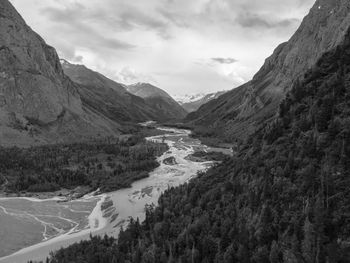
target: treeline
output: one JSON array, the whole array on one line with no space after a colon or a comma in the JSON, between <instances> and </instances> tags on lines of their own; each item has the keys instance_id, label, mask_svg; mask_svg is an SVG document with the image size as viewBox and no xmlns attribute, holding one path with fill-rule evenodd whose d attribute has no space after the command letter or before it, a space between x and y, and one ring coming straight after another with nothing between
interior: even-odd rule
<instances>
[{"instance_id":1,"label":"treeline","mask_svg":"<svg viewBox=\"0 0 350 263\"><path fill-rule=\"evenodd\" d=\"M53 263L68 262L163 262L222 262L259 263L300 262L305 263L350 262L350 50L350 38L348 34L344 45L324 55L314 68L308 72L303 80L296 83L280 107L278 118L261 128L243 145L235 157L225 161L184 185L170 189L161 196L157 207L148 207L145 222L132 221L127 229L121 231L118 242L112 240L110 245L103 246L104 239L97 238L86 243L58 251L48 261ZM108 258L94 258L83 253L88 248L97 254L109 255Z\"/></svg>"},{"instance_id":2,"label":"treeline","mask_svg":"<svg viewBox=\"0 0 350 263\"><path fill-rule=\"evenodd\" d=\"M148 173L159 165L155 158L167 150L167 145L148 142L143 138L139 136L132 136L126 139L117 140L112 142L100 142L52 145L28 148L29 149L13 148L0 148L0 182L5 185L5 191L14 193L26 191L27 192L45 192L58 190L62 188L72 189L78 186L88 186L94 189L100 188L103 191L110 191L129 186L134 181L148 176Z\"/></svg>"}]
</instances>

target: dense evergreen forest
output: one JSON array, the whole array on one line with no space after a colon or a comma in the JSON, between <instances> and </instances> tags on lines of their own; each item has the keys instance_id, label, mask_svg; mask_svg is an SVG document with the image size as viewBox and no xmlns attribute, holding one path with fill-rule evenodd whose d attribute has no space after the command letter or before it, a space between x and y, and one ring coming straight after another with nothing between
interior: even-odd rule
<instances>
[{"instance_id":1,"label":"dense evergreen forest","mask_svg":"<svg viewBox=\"0 0 350 263\"><path fill-rule=\"evenodd\" d=\"M127 229L121 231L118 242L109 238L94 237L91 241L85 241L54 253L48 261L52 263L69 262L150 262L238 262L242 263L257 262L303 262L307 263L350 262L350 81L350 35L348 34L345 43L322 57L314 68L308 72L302 80L296 82L281 105L277 117L259 129L241 148L236 156L218 165L184 185L167 191L160 197L158 207L148 207L145 222L132 221Z\"/></svg>"},{"instance_id":2,"label":"dense evergreen forest","mask_svg":"<svg viewBox=\"0 0 350 263\"><path fill-rule=\"evenodd\" d=\"M36 147L32 147L27 149L15 148L0 148L0 185L2 185L3 190L9 193L32 192L46 192L59 190L60 188L72 189L78 186L89 186L91 190L99 188L105 192L127 187L134 181L148 176L148 173L159 165L155 158L167 150L167 145L148 142L141 136L133 136L128 138L117 140L112 142L108 141L89 143L81 143L62 145L52 145Z\"/></svg>"}]
</instances>

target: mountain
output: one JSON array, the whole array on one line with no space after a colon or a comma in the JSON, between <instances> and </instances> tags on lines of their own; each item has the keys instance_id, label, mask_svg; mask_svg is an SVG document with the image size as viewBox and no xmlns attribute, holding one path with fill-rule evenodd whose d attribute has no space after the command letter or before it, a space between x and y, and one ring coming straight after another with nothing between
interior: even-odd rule
<instances>
[{"instance_id":1,"label":"mountain","mask_svg":"<svg viewBox=\"0 0 350 263\"><path fill-rule=\"evenodd\" d=\"M92 137L120 134L121 125L103 114L87 106L80 94L81 86L72 81L65 75L55 49L47 45L44 40L29 27L8 0L1 0L0 5L0 125L0 145L17 145L21 146L88 139Z\"/></svg>"},{"instance_id":2,"label":"mountain","mask_svg":"<svg viewBox=\"0 0 350 263\"><path fill-rule=\"evenodd\" d=\"M179 119L184 118L183 109L172 101L172 98L164 91L148 84L143 84L131 86L127 86L116 82L99 73L92 70L83 65L74 65L65 60L60 60L65 74L71 78L76 83L80 84L79 92L83 101L90 107L96 111L101 111L103 114L116 121L123 122L127 121L132 122L139 122L147 120L166 121L173 119Z\"/></svg>"},{"instance_id":3,"label":"mountain","mask_svg":"<svg viewBox=\"0 0 350 263\"><path fill-rule=\"evenodd\" d=\"M147 83L138 83L136 84L127 86L127 90L131 93L144 99L148 105L157 109L159 114L163 116L164 119L181 119L185 117L187 113L170 95L163 90L152 85Z\"/></svg>"},{"instance_id":4,"label":"mountain","mask_svg":"<svg viewBox=\"0 0 350 263\"><path fill-rule=\"evenodd\" d=\"M89 86L93 86L99 89L108 88L112 89L122 96L127 94L126 88L121 84L109 79L103 75L99 73L89 69L83 65L73 64L64 59L60 59L61 64L65 74L70 77L70 79L79 84Z\"/></svg>"},{"instance_id":5,"label":"mountain","mask_svg":"<svg viewBox=\"0 0 350 263\"><path fill-rule=\"evenodd\" d=\"M93 262L98 254L101 261L160 262L235 262L298 263L330 262L349 263L350 254L350 110L350 28L344 28L344 38L337 46L322 55L318 61L304 74L303 78L293 84L280 104L278 114L274 119L265 121L249 139L237 148L236 154L184 185L174 188L170 188L160 197L157 207L148 207L145 221L132 220L127 229L121 231L117 241L112 238L95 237L54 253L49 262ZM347 5L343 5L344 10L349 10Z\"/></svg>"},{"instance_id":6,"label":"mountain","mask_svg":"<svg viewBox=\"0 0 350 263\"><path fill-rule=\"evenodd\" d=\"M148 83L138 83L131 85L127 86L127 90L131 93L135 95L143 98L158 97L172 99L172 97L167 93L163 90L152 85Z\"/></svg>"},{"instance_id":7,"label":"mountain","mask_svg":"<svg viewBox=\"0 0 350 263\"><path fill-rule=\"evenodd\" d=\"M228 91L219 91L219 92L207 94L203 94L187 95L183 97L179 97L175 99L187 112L192 112L196 111L203 105L207 103L212 100L216 99L220 96L226 93Z\"/></svg>"},{"instance_id":8,"label":"mountain","mask_svg":"<svg viewBox=\"0 0 350 263\"><path fill-rule=\"evenodd\" d=\"M259 124L275 115L277 109L279 104L291 87L294 80L303 76L304 73L315 64L318 59L326 52L340 44L344 39L346 29L350 26L350 2L346 0L317 0L315 4L310 11L301 24L299 28L289 41L278 46L270 58L268 58L263 66L251 81L235 89L204 105L197 111L188 115L186 121L195 125L205 127L213 134L230 141L240 138L244 138L255 131L255 127Z\"/></svg>"},{"instance_id":9,"label":"mountain","mask_svg":"<svg viewBox=\"0 0 350 263\"><path fill-rule=\"evenodd\" d=\"M83 65L78 65L72 64L65 60L60 60L65 74L70 77L71 80L79 84L78 90L82 100L87 107L96 112L100 112L102 114L119 123L128 122L141 122L147 120L164 121L169 119L154 105L150 104L144 99L128 92L125 85L116 82L99 73L92 70Z\"/></svg>"}]
</instances>

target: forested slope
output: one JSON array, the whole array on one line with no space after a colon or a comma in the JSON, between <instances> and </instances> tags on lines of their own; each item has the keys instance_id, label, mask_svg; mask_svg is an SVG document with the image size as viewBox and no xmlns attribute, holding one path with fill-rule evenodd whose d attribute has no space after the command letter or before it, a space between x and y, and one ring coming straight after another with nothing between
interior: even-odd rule
<instances>
[{"instance_id":1,"label":"forested slope","mask_svg":"<svg viewBox=\"0 0 350 263\"><path fill-rule=\"evenodd\" d=\"M92 241L79 244L55 253L49 262L260 262L349 262L350 254L350 81L350 35L347 33L344 43L323 56L301 81L295 81L291 90L280 106L279 115L259 129L239 150L236 156L200 175L189 183L180 187L170 189L160 197L158 208L148 208L146 220L142 223L134 220L128 229L121 232L118 243L96 238Z\"/></svg>"},{"instance_id":2,"label":"forested slope","mask_svg":"<svg viewBox=\"0 0 350 263\"><path fill-rule=\"evenodd\" d=\"M146 141L142 136L133 136L126 139L120 140L118 139L112 142L106 141L102 141L87 143L62 144L43 146L38 146L24 149L15 147L11 148L4 148L0 147L0 195L3 191L8 194L25 194L39 192L48 192L60 190L61 188L72 189L81 186L87 187L87 191L91 191L99 189L103 192L111 191L123 188L130 187L131 183L137 180L147 177L149 172L159 166L156 157L160 155L168 149L167 144L160 144Z\"/></svg>"}]
</instances>

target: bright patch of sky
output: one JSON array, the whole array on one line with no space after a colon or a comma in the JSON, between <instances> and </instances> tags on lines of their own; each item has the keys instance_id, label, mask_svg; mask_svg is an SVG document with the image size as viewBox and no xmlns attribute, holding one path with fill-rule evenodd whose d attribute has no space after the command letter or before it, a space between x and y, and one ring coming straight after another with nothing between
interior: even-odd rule
<instances>
[{"instance_id":1,"label":"bright patch of sky","mask_svg":"<svg viewBox=\"0 0 350 263\"><path fill-rule=\"evenodd\" d=\"M47 43L55 47L61 57L73 63L82 64L107 76L112 79L125 84L140 82L148 82L161 88L173 95L180 95L192 93L205 93L232 89L250 80L278 44L288 40L300 24L302 19L308 12L315 0L152 0L38 0L10 0L31 27L43 37Z\"/></svg>"}]
</instances>

